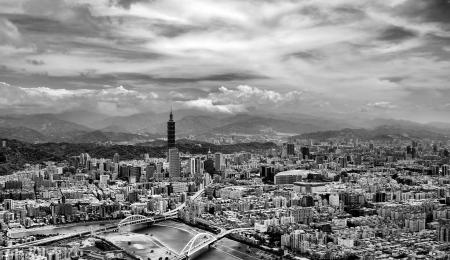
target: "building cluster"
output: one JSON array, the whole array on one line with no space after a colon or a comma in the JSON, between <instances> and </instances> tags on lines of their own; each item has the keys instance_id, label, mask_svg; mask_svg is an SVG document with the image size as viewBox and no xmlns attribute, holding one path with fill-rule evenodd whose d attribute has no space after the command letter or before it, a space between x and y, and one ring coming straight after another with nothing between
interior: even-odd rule
<instances>
[{"instance_id":1,"label":"building cluster","mask_svg":"<svg viewBox=\"0 0 450 260\"><path fill-rule=\"evenodd\" d=\"M119 153L110 158L93 158L84 153L65 162L49 162L44 165L32 166L8 176L0 177L0 218L3 245L8 246L38 238L14 238L13 234L24 230L66 223L121 219L134 214L157 216L185 203L178 213L179 220L217 232L237 228L250 228L254 230L233 235L236 239L289 256L302 256L319 259L450 259L450 180L448 143L426 140L394 140L376 141L352 139L335 139L318 142L313 140L294 140L258 154L245 152L232 154L213 153L203 154L180 153L175 143L175 124L171 113L168 125L168 152L166 158L151 158L147 155L141 160L121 161ZM204 188L204 195L195 201L188 196Z\"/></svg>"}]
</instances>

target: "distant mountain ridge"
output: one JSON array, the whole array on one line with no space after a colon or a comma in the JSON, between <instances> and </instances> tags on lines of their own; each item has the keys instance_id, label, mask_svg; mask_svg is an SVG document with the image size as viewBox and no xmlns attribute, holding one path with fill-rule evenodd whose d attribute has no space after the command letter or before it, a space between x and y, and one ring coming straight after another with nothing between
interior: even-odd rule
<instances>
[{"instance_id":1,"label":"distant mountain ridge","mask_svg":"<svg viewBox=\"0 0 450 260\"><path fill-rule=\"evenodd\" d=\"M445 123L421 124L409 121L389 119L358 119L350 122L342 119L324 118L300 114L284 114L276 115L252 113L232 114L214 113L189 110L178 110L174 112L175 117L177 138L182 138L191 135L198 137L211 137L217 135L256 135L277 134L315 136L320 139L324 136L360 136L357 138L387 138L395 136L403 138L415 137L443 139L450 135L450 128ZM74 111L60 114L47 114L0 116L0 138L12 138L32 143L55 142L68 142L72 143L89 142L95 143L114 142L127 142L136 143L150 141L165 136L168 113L143 113L126 116L112 116L84 111Z\"/></svg>"},{"instance_id":2,"label":"distant mountain ridge","mask_svg":"<svg viewBox=\"0 0 450 260\"><path fill-rule=\"evenodd\" d=\"M399 125L382 125L371 129L353 129L347 128L339 130L329 131L322 131L302 134L291 137L294 139L303 139L326 140L339 138L367 140L383 140L402 139L406 140L419 139L424 139L441 140L445 141L450 139L450 130L436 129L432 127L428 128L423 126L419 127L407 127Z\"/></svg>"},{"instance_id":3,"label":"distant mountain ridge","mask_svg":"<svg viewBox=\"0 0 450 260\"><path fill-rule=\"evenodd\" d=\"M159 135L139 134L115 132L94 130L83 125L61 119L57 115L49 114L37 114L39 115L9 116L0 116L0 138L13 139L33 143L56 142L69 142L73 143L90 142L94 143L99 142L106 142L110 141L114 142L137 141L146 141L153 138L160 137Z\"/></svg>"}]
</instances>

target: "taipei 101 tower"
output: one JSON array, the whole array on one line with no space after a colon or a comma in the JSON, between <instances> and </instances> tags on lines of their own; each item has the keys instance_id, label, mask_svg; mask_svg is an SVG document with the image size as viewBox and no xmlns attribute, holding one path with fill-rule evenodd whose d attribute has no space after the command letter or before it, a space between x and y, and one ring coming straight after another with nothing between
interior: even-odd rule
<instances>
[{"instance_id":1,"label":"taipei 101 tower","mask_svg":"<svg viewBox=\"0 0 450 260\"><path fill-rule=\"evenodd\" d=\"M169 121L167 123L167 137L168 147L169 149L174 148L175 148L175 122L173 119L173 114L171 109Z\"/></svg>"},{"instance_id":2,"label":"taipei 101 tower","mask_svg":"<svg viewBox=\"0 0 450 260\"><path fill-rule=\"evenodd\" d=\"M175 144L175 122L173 119L173 114L171 109L171 111L169 120L167 123L167 133L168 151L169 173L169 177L180 177L181 173L181 167L179 154Z\"/></svg>"}]
</instances>

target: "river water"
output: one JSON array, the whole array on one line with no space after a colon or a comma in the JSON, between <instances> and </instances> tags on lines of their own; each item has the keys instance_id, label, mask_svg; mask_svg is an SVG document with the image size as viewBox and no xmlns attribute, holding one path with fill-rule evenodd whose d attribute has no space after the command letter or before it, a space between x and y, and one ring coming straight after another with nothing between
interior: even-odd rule
<instances>
[{"instance_id":1,"label":"river water","mask_svg":"<svg viewBox=\"0 0 450 260\"><path fill-rule=\"evenodd\" d=\"M167 221L160 224L156 224L147 228L136 231L134 232L140 235L150 236L154 239L156 239L174 252L179 253L190 240L198 233L206 233L206 231L191 227L185 224L172 221ZM218 259L229 260L234 260L238 259L247 260L275 259L275 256L269 254L246 245L226 238L224 238L215 243L214 247L197 258L199 260L214 260ZM135 248L141 248L146 245L141 245L137 246L132 243L124 246L138 254L140 253ZM146 259L147 254L141 254L141 258ZM137 241L134 243L141 243Z\"/></svg>"},{"instance_id":2,"label":"river water","mask_svg":"<svg viewBox=\"0 0 450 260\"><path fill-rule=\"evenodd\" d=\"M188 242L198 233L207 233L207 231L174 221L166 221L153 225L147 228L129 233L117 233L115 232L102 234L104 237L114 243L128 251L133 253L143 259L157 259L161 256L172 258L181 251ZM217 259L230 260L250 260L275 259L275 256L226 238L224 238L215 243L213 248L196 258L199 260L213 260ZM100 228L111 221L104 222L84 223L72 224L50 228L50 227L41 229L18 231L11 235L13 237L20 237L29 235L44 234L63 234L94 230ZM151 249L152 254L148 253Z\"/></svg>"}]
</instances>

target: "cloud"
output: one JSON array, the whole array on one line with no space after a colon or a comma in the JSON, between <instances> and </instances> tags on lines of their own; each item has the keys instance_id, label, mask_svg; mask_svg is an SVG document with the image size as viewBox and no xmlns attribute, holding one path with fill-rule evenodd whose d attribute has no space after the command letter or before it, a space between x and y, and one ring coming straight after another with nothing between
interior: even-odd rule
<instances>
[{"instance_id":1,"label":"cloud","mask_svg":"<svg viewBox=\"0 0 450 260\"><path fill-rule=\"evenodd\" d=\"M61 90L89 90L102 98L89 100L96 104L105 103L95 108L114 112L125 111L165 110L169 101L177 101L185 107L200 107L232 113L253 107L264 109L269 104L274 112L295 112L299 110L326 114L332 112L352 114L355 107L364 107L372 116L383 112L382 107L396 106L396 116L413 120L416 114L407 109L416 105L421 107L425 116L435 118L439 108L422 99L416 99L418 93L441 100L435 93L448 87L450 66L448 46L450 37L448 0L410 0L375 1L367 0L264 1L246 0L181 2L176 0L98 0L18 0L1 2L0 35L0 79L13 85L35 90L37 99L58 99L57 94L66 97ZM73 106L86 105L75 92L71 92L74 98ZM26 98L33 94L16 89L12 92ZM148 105L141 101L153 97L163 104L158 107L155 100ZM35 105L47 111L57 103ZM442 99L450 99L450 93L444 92ZM132 94L116 88L121 85ZM391 101L391 105L378 104ZM38 90L36 86L48 88Z\"/></svg>"},{"instance_id":2,"label":"cloud","mask_svg":"<svg viewBox=\"0 0 450 260\"><path fill-rule=\"evenodd\" d=\"M128 89L122 86L105 88L100 90L86 89L56 89L45 87L37 87L29 88L14 86L4 82L0 82L0 108L4 111L8 111L11 113L33 113L37 110L40 112L60 112L73 109L91 109L94 111L116 115L125 115L139 112L139 108L149 108L146 103L153 104L158 98L158 94L152 92L144 93Z\"/></svg>"},{"instance_id":3,"label":"cloud","mask_svg":"<svg viewBox=\"0 0 450 260\"><path fill-rule=\"evenodd\" d=\"M20 33L17 27L7 19L3 18L0 17L0 45L16 45L20 43L21 43L22 38Z\"/></svg>"},{"instance_id":4,"label":"cloud","mask_svg":"<svg viewBox=\"0 0 450 260\"><path fill-rule=\"evenodd\" d=\"M110 0L110 4L119 6L125 9L130 9L131 5L137 3L141 2L145 2L145 0Z\"/></svg>"},{"instance_id":5,"label":"cloud","mask_svg":"<svg viewBox=\"0 0 450 260\"><path fill-rule=\"evenodd\" d=\"M379 109L394 109L398 107L390 102L384 101L377 101L379 102L369 103L368 106L371 107Z\"/></svg>"},{"instance_id":6,"label":"cloud","mask_svg":"<svg viewBox=\"0 0 450 260\"><path fill-rule=\"evenodd\" d=\"M446 0L431 0L433 1L425 0L408 0L397 6L396 8L400 14L406 15L412 18L417 19L424 21L438 22L439 23L447 24L450 22L450 18L449 14L450 10L450 2Z\"/></svg>"},{"instance_id":7,"label":"cloud","mask_svg":"<svg viewBox=\"0 0 450 260\"><path fill-rule=\"evenodd\" d=\"M204 98L200 98L200 99L185 101L184 102L178 101L177 104L179 104L183 107L193 108L197 109L204 110L211 112L228 113L228 114L244 112L248 110L247 109L245 105L241 104L216 104L210 99Z\"/></svg>"},{"instance_id":8,"label":"cloud","mask_svg":"<svg viewBox=\"0 0 450 260\"><path fill-rule=\"evenodd\" d=\"M394 41L394 42L403 40L415 37L417 35L414 31L397 26L390 26L390 27L384 30L378 38L379 40L388 41Z\"/></svg>"},{"instance_id":9,"label":"cloud","mask_svg":"<svg viewBox=\"0 0 450 260\"><path fill-rule=\"evenodd\" d=\"M219 87L217 91L209 93L207 97L191 100L176 102L182 106L193 108L202 108L214 112L234 113L239 112L248 111L248 108L256 108L266 110L268 105L272 108L282 105L287 105L290 103L299 101L302 97L302 91L293 91L285 93L280 93L275 91L262 89L245 85L240 85L234 88Z\"/></svg>"},{"instance_id":10,"label":"cloud","mask_svg":"<svg viewBox=\"0 0 450 260\"><path fill-rule=\"evenodd\" d=\"M45 64L46 63L41 60L27 59L26 62L30 64L38 66L41 65Z\"/></svg>"}]
</instances>

